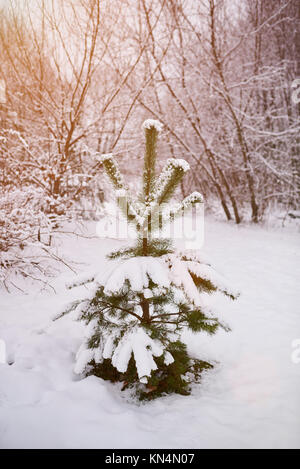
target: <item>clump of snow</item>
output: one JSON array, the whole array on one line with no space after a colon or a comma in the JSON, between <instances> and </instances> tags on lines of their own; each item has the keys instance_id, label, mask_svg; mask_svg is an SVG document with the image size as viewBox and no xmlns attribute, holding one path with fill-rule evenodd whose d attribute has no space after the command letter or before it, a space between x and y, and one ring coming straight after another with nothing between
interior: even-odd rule
<instances>
[{"instance_id":1,"label":"clump of snow","mask_svg":"<svg viewBox=\"0 0 300 469\"><path fill-rule=\"evenodd\" d=\"M151 377L151 371L158 369L153 357L158 357L162 355L164 351L162 346L159 342L152 339L145 331L142 327L137 327L125 334L119 343L112 356L112 364L116 367L118 371L123 372L127 371L128 364L132 353L133 353L139 378L140 380L146 377Z\"/></svg>"},{"instance_id":2,"label":"clump of snow","mask_svg":"<svg viewBox=\"0 0 300 469\"><path fill-rule=\"evenodd\" d=\"M103 359L111 359L113 365L118 371L122 373L126 372L132 353L134 358L139 378L141 382L145 382L145 378L149 379L152 371L158 369L153 357L158 357L164 354L164 350L163 345L157 340L153 340L141 326L136 326L125 334L116 346L114 342L115 334L109 334L100 344L98 348L94 349L88 348L87 341L81 346L76 356L76 364L73 371L77 374L82 374L90 361L94 359L97 363L101 363ZM96 322L91 324L86 334L87 339L93 335L97 327ZM164 358L166 365L171 364L174 360L170 353L166 352Z\"/></svg>"},{"instance_id":3,"label":"clump of snow","mask_svg":"<svg viewBox=\"0 0 300 469\"><path fill-rule=\"evenodd\" d=\"M149 129L154 128L158 131L156 132L161 132L163 128L163 124L157 120L149 119L147 120L145 120L142 126L143 129Z\"/></svg>"},{"instance_id":4,"label":"clump of snow","mask_svg":"<svg viewBox=\"0 0 300 469\"><path fill-rule=\"evenodd\" d=\"M144 297L144 298L149 299L153 297L153 292L149 289L145 289L143 293Z\"/></svg>"},{"instance_id":5,"label":"clump of snow","mask_svg":"<svg viewBox=\"0 0 300 469\"><path fill-rule=\"evenodd\" d=\"M164 356L164 362L167 366L173 363L174 361L174 359L172 355L167 351Z\"/></svg>"},{"instance_id":6,"label":"clump of snow","mask_svg":"<svg viewBox=\"0 0 300 469\"><path fill-rule=\"evenodd\" d=\"M184 199L182 203L183 207L188 207L192 204L199 203L203 203L204 201L203 195L196 191L195 191Z\"/></svg>"},{"instance_id":7,"label":"clump of snow","mask_svg":"<svg viewBox=\"0 0 300 469\"><path fill-rule=\"evenodd\" d=\"M101 362L101 358L105 359L109 359L112 357L114 349L115 348L114 343L115 335L111 334L107 337L107 338L105 343L103 347L102 357L101 356L101 348L99 348L97 349L98 353L98 363Z\"/></svg>"},{"instance_id":8,"label":"clump of snow","mask_svg":"<svg viewBox=\"0 0 300 469\"><path fill-rule=\"evenodd\" d=\"M168 159L168 164L173 167L175 168L179 168L186 172L190 170L190 166L188 162L187 161L183 159L179 159L171 158L172 159Z\"/></svg>"}]
</instances>

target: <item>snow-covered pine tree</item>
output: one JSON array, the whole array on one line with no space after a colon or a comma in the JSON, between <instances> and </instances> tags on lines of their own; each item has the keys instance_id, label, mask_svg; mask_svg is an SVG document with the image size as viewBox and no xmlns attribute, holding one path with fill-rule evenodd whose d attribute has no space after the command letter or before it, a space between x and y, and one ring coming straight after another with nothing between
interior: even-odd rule
<instances>
[{"instance_id":1,"label":"snow-covered pine tree","mask_svg":"<svg viewBox=\"0 0 300 469\"><path fill-rule=\"evenodd\" d=\"M153 234L168 221L170 214L172 219L195 204L204 202L200 193L195 192L168 211L168 216L160 212L161 205L168 202L189 166L185 160L169 159L159 177L155 175L156 145L161 126L158 121L148 120L143 123L146 140L143 181L143 194L135 201L131 196L113 155L102 155L101 161L115 189L119 206L127 220L135 225L138 235L136 244L110 254L111 271L105 273L101 272L85 278L77 279L70 287L91 283L92 287L87 297L71 302L57 318L71 312L76 319L87 323L86 337L77 354L75 373L88 375L92 374L108 380L123 382L123 388L132 387L140 399L156 397L165 393L189 394L191 382L198 380L203 369L211 368L212 364L189 357L185 344L180 339L182 330L187 327L193 331L214 334L219 327L227 328L205 304L201 294L218 290L233 299L237 296L225 285L223 280L196 251L177 252L170 239L161 239Z\"/></svg>"}]
</instances>

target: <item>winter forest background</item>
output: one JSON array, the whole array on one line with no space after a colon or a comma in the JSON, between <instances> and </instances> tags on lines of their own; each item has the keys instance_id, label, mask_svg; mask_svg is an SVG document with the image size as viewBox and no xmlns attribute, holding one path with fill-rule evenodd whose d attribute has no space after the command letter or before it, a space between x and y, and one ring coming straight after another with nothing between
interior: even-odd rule
<instances>
[{"instance_id":1,"label":"winter forest background","mask_svg":"<svg viewBox=\"0 0 300 469\"><path fill-rule=\"evenodd\" d=\"M1 100L0 105L0 189L1 219L0 228L2 281L5 276L4 268L24 258L23 249L27 244L42 240L67 218L78 219L95 218L103 200L110 198L110 191L95 158L98 153L113 152L133 184L142 164L140 126L145 118L157 118L164 124L163 143L160 148L160 165L169 156L186 158L193 169L181 185L183 196L196 188L204 195L207 210L221 211L226 220L259 222L275 211L285 215L299 206L299 108L296 79L300 76L299 3L295 0L246 0L239 2L212 0L192 2L188 0L125 0L113 2L102 0L67 0L63 1L6 0L1 4L0 55Z\"/></svg>"},{"instance_id":2,"label":"winter forest background","mask_svg":"<svg viewBox=\"0 0 300 469\"><path fill-rule=\"evenodd\" d=\"M70 426L93 414L101 399L93 401L90 394L99 395L96 381L86 380L74 384L68 374L75 360L67 354L80 343L81 330L57 324L50 330L46 322L60 305L66 294L62 286L68 275L96 262L99 248L102 256L113 246L112 240L99 240L94 231L95 222L106 218L106 209L115 197L98 157L104 153L113 153L133 193L137 193L143 169L144 142L141 127L146 118L162 122L157 165L160 171L168 158L184 158L192 167L176 192L179 201L195 190L203 194L207 219L206 248L216 262L243 293L235 306L233 333L212 344L204 340L201 350L205 360L209 354L225 363L225 368L208 387L205 396L193 395L189 401L170 400L168 404L157 403L137 415L129 406L125 410L111 388L102 387L102 420L109 408L108 430L101 444L114 448L111 436L115 431L120 447L155 447L244 446L295 447L300 445L299 411L299 366L290 365L291 344L300 337L298 304L299 254L298 233L288 231L291 223L298 224L300 195L300 8L297 0L0 0L0 339L6 340L8 361L21 368L5 367L0 389L0 408L4 401L3 428L0 421L0 447L54 446L93 447L101 445L93 432L93 418L77 433ZM203 417L207 430L198 438L198 430L190 422L201 422ZM59 390L54 404L46 399L45 385L50 393ZM75 414L75 404L85 399L82 414ZM47 434L40 431L40 419L48 421ZM218 411L229 430L221 431ZM189 338L190 347L197 351L196 338ZM129 421L137 431L126 435ZM42 401L42 410L28 409ZM172 433L175 427L182 428L183 434ZM18 395L19 377L24 393ZM12 408L4 403L12 395ZM36 364L42 368L36 373L31 371ZM53 362L43 368L50 355ZM14 404L25 410L18 414ZM24 431L30 420L31 432ZM61 418L61 427L57 430L57 420ZM61 392L66 385L68 395Z\"/></svg>"}]
</instances>

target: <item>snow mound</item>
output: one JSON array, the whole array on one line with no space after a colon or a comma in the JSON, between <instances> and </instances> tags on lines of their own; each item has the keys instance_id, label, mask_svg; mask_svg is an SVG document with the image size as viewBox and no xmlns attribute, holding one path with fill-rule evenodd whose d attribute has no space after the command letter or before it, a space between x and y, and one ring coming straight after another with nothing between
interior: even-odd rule
<instances>
[{"instance_id":1,"label":"snow mound","mask_svg":"<svg viewBox=\"0 0 300 469\"><path fill-rule=\"evenodd\" d=\"M282 230L276 231L254 226L241 226L213 221L207 217L205 224L206 238L204 252L184 252L185 259L205 261L205 257L222 269L231 283L236 284L243 294L238 302L232 304L222 294L207 296L213 307L222 310L223 318L231 320L232 332L228 335L221 329L213 336L195 333L185 334L184 340L192 354L197 358L221 363L213 371L203 377L201 385L195 387L191 396L170 395L158 400L139 406L127 402L126 393L121 395L114 385L93 376L75 380L70 372L75 354L83 338L84 326L69 319L53 323L50 318L63 302L73 299L73 290L67 292L62 287L69 276L68 272L55 280L56 295L45 292L38 295L32 290L28 295L10 294L0 290L0 339L6 343L6 363L0 364L0 448L179 448L268 448L275 449L300 448L300 382L299 378L300 364L292 360L300 348L297 344L300 338L299 289L300 264L299 233ZM67 255L72 251L80 265L85 261L97 271L106 268L105 255L120 246L109 240L83 239L64 237L64 248Z\"/></svg>"}]
</instances>

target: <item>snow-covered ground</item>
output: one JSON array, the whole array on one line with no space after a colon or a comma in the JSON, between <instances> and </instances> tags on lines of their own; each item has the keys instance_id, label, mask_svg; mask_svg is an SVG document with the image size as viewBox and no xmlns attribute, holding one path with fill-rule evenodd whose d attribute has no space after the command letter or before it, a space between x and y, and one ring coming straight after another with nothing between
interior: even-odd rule
<instances>
[{"instance_id":1,"label":"snow-covered ground","mask_svg":"<svg viewBox=\"0 0 300 469\"><path fill-rule=\"evenodd\" d=\"M269 230L258 227L236 226L206 219L204 251L218 270L243 294L235 303L218 295L214 301L232 328L232 333L221 332L214 336L186 334L185 338L192 353L198 357L218 361L216 367L204 376L201 384L195 386L191 396L168 396L149 403L137 404L130 402L117 386L94 377L80 379L73 372L75 354L82 341L84 327L67 317L51 324L50 317L75 294L64 289L64 283L70 276L66 271L52 282L57 294L35 291L28 295L0 293L0 338L6 342L8 363L0 365L0 448L255 448L300 448L300 363L296 364L297 352L292 346L294 340L300 339L300 244L299 233L283 230ZM77 270L92 269L95 265L105 268L104 253L116 247L116 242L93 239L65 237L63 244L64 252L78 261Z\"/></svg>"}]
</instances>

